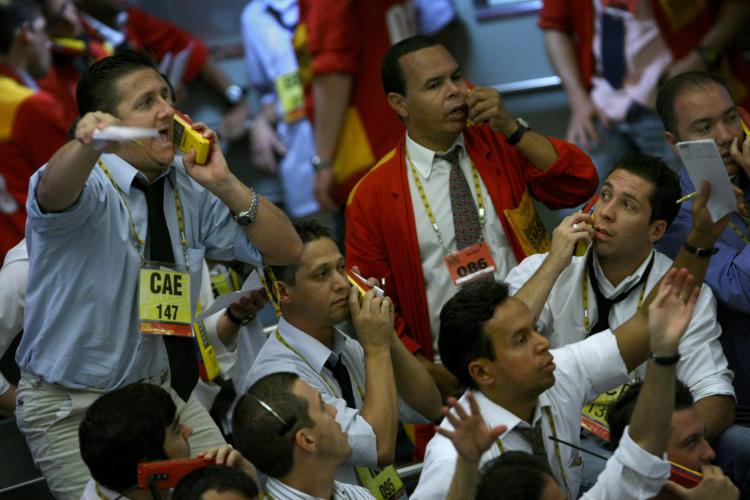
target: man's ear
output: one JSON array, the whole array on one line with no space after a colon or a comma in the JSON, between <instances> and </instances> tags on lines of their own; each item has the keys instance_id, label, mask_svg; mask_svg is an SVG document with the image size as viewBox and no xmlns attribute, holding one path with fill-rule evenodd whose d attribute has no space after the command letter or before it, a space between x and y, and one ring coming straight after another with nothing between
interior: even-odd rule
<instances>
[{"instance_id":1,"label":"man's ear","mask_svg":"<svg viewBox=\"0 0 750 500\"><path fill-rule=\"evenodd\" d=\"M314 435L310 432L311 430L308 426L299 430L295 435L295 444L304 450L310 453L315 453L316 449L316 443Z\"/></svg>"},{"instance_id":2,"label":"man's ear","mask_svg":"<svg viewBox=\"0 0 750 500\"><path fill-rule=\"evenodd\" d=\"M387 95L387 99L390 106L401 118L405 120L408 116L408 108L405 101L405 96L395 92L389 92Z\"/></svg>"},{"instance_id":3,"label":"man's ear","mask_svg":"<svg viewBox=\"0 0 750 500\"><path fill-rule=\"evenodd\" d=\"M469 374L476 384L480 387L492 384L495 380L494 374L489 370L487 365L488 361L487 358L477 358L469 363L467 368Z\"/></svg>"},{"instance_id":4,"label":"man's ear","mask_svg":"<svg viewBox=\"0 0 750 500\"><path fill-rule=\"evenodd\" d=\"M667 229L667 222L662 219L658 219L650 224L649 233L649 238L652 243L655 243L662 238L665 233Z\"/></svg>"},{"instance_id":5,"label":"man's ear","mask_svg":"<svg viewBox=\"0 0 750 500\"><path fill-rule=\"evenodd\" d=\"M276 282L279 301L282 304L287 304L291 302L292 298L290 292L290 286L286 282L280 281Z\"/></svg>"},{"instance_id":6,"label":"man's ear","mask_svg":"<svg viewBox=\"0 0 750 500\"><path fill-rule=\"evenodd\" d=\"M672 132L666 131L665 134L666 141L669 143L674 153L677 153L676 145L679 140Z\"/></svg>"}]
</instances>

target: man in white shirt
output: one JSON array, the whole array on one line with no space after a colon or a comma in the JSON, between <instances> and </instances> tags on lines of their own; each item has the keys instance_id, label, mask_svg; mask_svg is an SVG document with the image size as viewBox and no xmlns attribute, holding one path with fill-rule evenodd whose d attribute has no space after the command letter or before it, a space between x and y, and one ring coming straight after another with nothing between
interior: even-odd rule
<instances>
[{"instance_id":1,"label":"man in white shirt","mask_svg":"<svg viewBox=\"0 0 750 500\"><path fill-rule=\"evenodd\" d=\"M234 435L238 448L248 454L250 460L269 478L266 484L266 498L277 500L333 499L370 500L374 498L366 488L334 481L340 466L347 461L352 452L347 436L336 419L336 409L332 405L325 403L320 393L293 373L277 372L262 378L238 401L233 417Z\"/></svg>"},{"instance_id":2,"label":"man in white shirt","mask_svg":"<svg viewBox=\"0 0 750 500\"><path fill-rule=\"evenodd\" d=\"M276 281L269 288L282 313L276 332L272 333L258 354L243 384L245 390L267 375L278 372L292 372L321 393L324 401L336 407L336 419L347 434L353 452L337 477L342 482L357 484L354 466L371 467L393 464L398 420L426 424L439 417L441 404L439 392L428 372L409 352L394 332L392 307L390 297L377 297L372 289L359 299L357 289L348 283L343 258L329 229L312 220L304 220L294 225L304 245L303 254L298 264L287 266L271 266ZM335 326L351 319L357 341L346 335ZM364 471L359 469L360 482Z\"/></svg>"},{"instance_id":3,"label":"man in white shirt","mask_svg":"<svg viewBox=\"0 0 750 500\"><path fill-rule=\"evenodd\" d=\"M636 154L621 159L604 182L591 216L585 213L574 214L565 219L555 231L557 242L548 253L529 257L509 273L507 280L516 297L526 302L538 320L539 328L554 347L570 344L602 331L618 327L641 307L645 298L673 263L669 258L652 248L664 234L680 207L674 203L680 196L680 185L676 174L659 158ZM706 433L710 440L720 436L733 422L735 404L732 377L719 341L721 329L716 320L716 303L709 288L704 285L691 323L680 345L681 359L677 366L678 377L690 388L699 410L706 423ZM575 241L594 240L586 256L571 256ZM697 256L711 254L712 249L686 243L683 248ZM591 485L598 472L588 473L595 460L587 460L586 482ZM587 417L595 419L603 415L598 406L591 407ZM643 379L643 366L633 374L633 379ZM606 404L608 400L600 398L598 404Z\"/></svg>"},{"instance_id":4,"label":"man in white shirt","mask_svg":"<svg viewBox=\"0 0 750 500\"><path fill-rule=\"evenodd\" d=\"M586 398L627 380L627 372L645 359L650 347L657 362L676 362L665 350L649 346L646 309L642 310L620 328L550 352L549 341L534 329L535 318L525 303L508 295L507 284L482 282L465 287L448 302L441 313L440 353L444 362L463 384L475 390L477 406L489 427L506 426L506 430L497 437L494 446L481 455L479 466L509 450L529 451L548 463L555 480L568 498L577 498L582 462L579 451L549 438L559 439L577 445L579 441L579 410ZM412 499L436 499L445 497L457 463L457 452L452 442L444 436L437 436L428 444L422 476ZM670 295L666 313L677 325L691 316L695 300L692 279L685 270L672 270L665 279ZM466 406L468 391L459 402ZM445 420L440 426L449 430L449 425Z\"/></svg>"},{"instance_id":5,"label":"man in white shirt","mask_svg":"<svg viewBox=\"0 0 750 500\"><path fill-rule=\"evenodd\" d=\"M591 500L598 499L638 500L655 497L669 478L670 468L664 453L671 443L670 424L674 423L672 407L683 404L684 394L692 405L689 394L683 384L676 382L675 363L665 365L650 360L642 391L633 391L627 399L629 412L619 431L617 450L593 488L581 497ZM454 408L453 412L444 411L450 424L440 428L439 432L452 441L459 455L456 471L447 500L474 498L481 500L497 499L500 491L504 500L560 499L565 497L552 477L548 465L531 454L519 451L507 452L484 468L477 485L479 458L505 429L487 427L473 397L469 394L470 414L453 400L449 402ZM666 307L669 290L662 286L657 299L649 307L650 350L673 360L689 320L687 314L680 318L671 317ZM738 497L738 490L724 477L720 498ZM711 486L709 480L700 487L704 494Z\"/></svg>"}]
</instances>

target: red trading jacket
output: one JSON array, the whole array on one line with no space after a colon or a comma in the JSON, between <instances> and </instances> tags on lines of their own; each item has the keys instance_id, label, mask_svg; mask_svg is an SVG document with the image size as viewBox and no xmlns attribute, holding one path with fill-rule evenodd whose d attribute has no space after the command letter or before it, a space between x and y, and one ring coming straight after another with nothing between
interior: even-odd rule
<instances>
[{"instance_id":1,"label":"red trading jacket","mask_svg":"<svg viewBox=\"0 0 750 500\"><path fill-rule=\"evenodd\" d=\"M346 211L346 266L358 266L364 276L385 277L386 291L393 301L396 313L396 329L403 342L412 353L419 351L430 360L434 357L424 282L405 160L405 136L403 133L397 147L385 156L355 187L350 196ZM544 172L539 171L514 147L508 145L502 136L493 132L488 125L471 125L464 130L465 146L485 185L503 226L507 239L519 261L527 255L522 238L508 220L508 212L518 207L527 193L551 208L570 207L584 202L594 194L598 184L598 176L590 158L573 144L550 138L559 155L557 162ZM525 229L539 227L530 223Z\"/></svg>"}]
</instances>

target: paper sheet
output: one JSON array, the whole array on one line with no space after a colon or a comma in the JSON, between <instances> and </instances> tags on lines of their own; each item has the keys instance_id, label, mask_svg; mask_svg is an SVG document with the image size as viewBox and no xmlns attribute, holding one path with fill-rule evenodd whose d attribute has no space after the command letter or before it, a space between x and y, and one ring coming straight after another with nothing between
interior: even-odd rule
<instances>
[{"instance_id":1,"label":"paper sheet","mask_svg":"<svg viewBox=\"0 0 750 500\"><path fill-rule=\"evenodd\" d=\"M103 130L95 130L93 134L93 140L98 141L102 140L115 141L127 141L142 138L157 137L158 133L157 129L153 128L127 127L123 126L109 126Z\"/></svg>"},{"instance_id":2,"label":"paper sheet","mask_svg":"<svg viewBox=\"0 0 750 500\"><path fill-rule=\"evenodd\" d=\"M255 290L263 289L257 270L254 270L248 277L243 284L241 290L220 296L215 299L209 307L196 317L195 321L201 321L207 317L217 312L226 308L233 303L238 302L240 298Z\"/></svg>"},{"instance_id":3,"label":"paper sheet","mask_svg":"<svg viewBox=\"0 0 750 500\"><path fill-rule=\"evenodd\" d=\"M708 181L711 186L711 195L708 201L708 209L714 222L732 212L736 209L736 199L720 153L715 143L711 138L704 140L677 142L677 150L686 168L690 178L696 190L700 190L703 180Z\"/></svg>"}]
</instances>

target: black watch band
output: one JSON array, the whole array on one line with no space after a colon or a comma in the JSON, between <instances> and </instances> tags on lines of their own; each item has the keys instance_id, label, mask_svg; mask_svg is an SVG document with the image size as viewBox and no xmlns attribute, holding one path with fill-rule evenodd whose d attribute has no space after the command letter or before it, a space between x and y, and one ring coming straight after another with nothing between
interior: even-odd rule
<instances>
[{"instance_id":1,"label":"black watch band","mask_svg":"<svg viewBox=\"0 0 750 500\"><path fill-rule=\"evenodd\" d=\"M244 326L250 323L254 318L254 316L250 316L243 319L237 317L231 312L230 308L225 308L225 314L230 321L236 325L240 326Z\"/></svg>"},{"instance_id":2,"label":"black watch band","mask_svg":"<svg viewBox=\"0 0 750 500\"><path fill-rule=\"evenodd\" d=\"M673 355L669 356L659 356L653 353L650 354L650 359L655 363L659 365L665 366L669 366L677 364L681 360L681 356L678 352Z\"/></svg>"},{"instance_id":3,"label":"black watch band","mask_svg":"<svg viewBox=\"0 0 750 500\"><path fill-rule=\"evenodd\" d=\"M514 146L518 144L521 140L523 136L526 132L530 130L530 126L526 121L521 118L515 118L518 126L514 133L510 136L506 138L506 141L509 145Z\"/></svg>"},{"instance_id":4,"label":"black watch band","mask_svg":"<svg viewBox=\"0 0 750 500\"><path fill-rule=\"evenodd\" d=\"M718 252L718 248L715 247L703 248L696 247L686 242L683 246L685 250L694 255L698 257L709 257L713 255Z\"/></svg>"}]
</instances>

